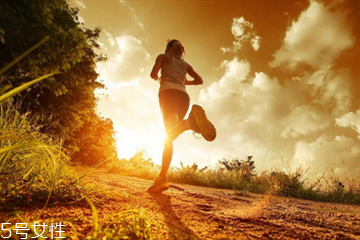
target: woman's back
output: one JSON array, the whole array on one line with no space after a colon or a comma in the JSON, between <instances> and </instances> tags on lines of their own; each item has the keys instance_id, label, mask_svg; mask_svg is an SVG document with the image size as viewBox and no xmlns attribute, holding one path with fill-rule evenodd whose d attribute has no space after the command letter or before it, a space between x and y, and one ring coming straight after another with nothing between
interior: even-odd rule
<instances>
[{"instance_id":1,"label":"woman's back","mask_svg":"<svg viewBox=\"0 0 360 240\"><path fill-rule=\"evenodd\" d=\"M164 62L161 68L161 74L160 91L162 91L170 89L175 89L186 92L185 87L185 83L186 73L187 73L185 61L183 59L174 57L173 55L169 54L170 56L170 61Z\"/></svg>"},{"instance_id":2,"label":"woman's back","mask_svg":"<svg viewBox=\"0 0 360 240\"><path fill-rule=\"evenodd\" d=\"M187 71L186 70L186 66L184 60L175 57L170 54L171 56L171 60L167 62L163 63L161 70L161 81L170 81L184 86L184 83Z\"/></svg>"}]
</instances>

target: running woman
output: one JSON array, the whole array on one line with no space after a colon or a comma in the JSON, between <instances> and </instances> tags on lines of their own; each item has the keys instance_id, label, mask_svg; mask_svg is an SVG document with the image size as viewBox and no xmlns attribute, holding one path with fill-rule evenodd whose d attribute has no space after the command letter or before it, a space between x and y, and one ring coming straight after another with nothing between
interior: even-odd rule
<instances>
[{"instance_id":1,"label":"running woman","mask_svg":"<svg viewBox=\"0 0 360 240\"><path fill-rule=\"evenodd\" d=\"M212 123L208 120L202 107L198 105L193 105L188 118L184 118L189 109L190 103L190 99L185 87L185 85L199 85L203 84L203 80L199 74L194 70L190 64L183 60L184 54L184 48L180 41L174 39L168 42L165 50L165 54L161 54L157 57L153 68L151 72L151 78L160 82L159 97L159 102L166 132L166 141L165 139L162 160L162 169L154 184L148 190L148 192L155 192L159 193L170 188L169 187L166 176L168 170L173 156L173 141L186 130L191 130L197 133L201 133L204 138L208 141L213 141L216 136L216 130ZM191 76L193 80L186 80L186 74ZM157 77L161 68L161 78Z\"/></svg>"}]
</instances>

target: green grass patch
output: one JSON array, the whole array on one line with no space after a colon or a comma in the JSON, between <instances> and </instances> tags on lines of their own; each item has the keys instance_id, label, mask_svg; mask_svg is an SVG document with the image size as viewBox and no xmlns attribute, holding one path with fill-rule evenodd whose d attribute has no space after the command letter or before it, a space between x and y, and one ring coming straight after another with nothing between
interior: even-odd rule
<instances>
[{"instance_id":1,"label":"green grass patch","mask_svg":"<svg viewBox=\"0 0 360 240\"><path fill-rule=\"evenodd\" d=\"M68 166L68 156L64 153L61 142L50 138L47 135L39 133L37 124L32 124L26 115L21 115L12 104L7 103L0 105L0 144L1 148L0 155L0 207L5 208L15 208L18 206L26 206L43 204L44 208L49 203L72 201L77 201L84 198L84 193L89 190L79 184L80 178L69 171Z\"/></svg>"}]
</instances>

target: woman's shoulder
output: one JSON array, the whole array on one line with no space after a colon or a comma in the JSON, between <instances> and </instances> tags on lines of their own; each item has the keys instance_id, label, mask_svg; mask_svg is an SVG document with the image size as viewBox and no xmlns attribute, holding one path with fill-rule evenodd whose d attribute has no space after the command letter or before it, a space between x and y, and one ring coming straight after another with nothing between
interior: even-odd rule
<instances>
[{"instance_id":1,"label":"woman's shoulder","mask_svg":"<svg viewBox=\"0 0 360 240\"><path fill-rule=\"evenodd\" d=\"M162 58L162 62L165 63L170 62L172 59L172 55L168 53L163 53L165 54L161 54L157 57L160 58Z\"/></svg>"},{"instance_id":2,"label":"woman's shoulder","mask_svg":"<svg viewBox=\"0 0 360 240\"><path fill-rule=\"evenodd\" d=\"M182 59L184 63L185 67L187 70L191 68L191 65L184 60Z\"/></svg>"}]
</instances>

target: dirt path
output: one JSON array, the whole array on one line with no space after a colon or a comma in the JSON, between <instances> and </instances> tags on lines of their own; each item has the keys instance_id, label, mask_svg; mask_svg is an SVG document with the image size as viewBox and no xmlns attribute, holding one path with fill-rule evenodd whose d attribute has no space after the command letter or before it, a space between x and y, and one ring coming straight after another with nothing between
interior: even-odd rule
<instances>
[{"instance_id":1,"label":"dirt path","mask_svg":"<svg viewBox=\"0 0 360 240\"><path fill-rule=\"evenodd\" d=\"M96 205L100 219L116 212L128 209L146 209L146 218L162 227L159 238L164 239L360 239L360 206L316 202L271 196L252 194L248 196L240 196L234 195L234 191L175 184L171 184L171 189L161 194L150 194L145 191L152 181L98 172L94 172L89 177L96 183L96 187L113 193L112 198L106 198ZM92 227L91 209L87 206L68 207L65 213L61 207L50 207L43 217L71 218L75 225L81 226L77 230L85 236Z\"/></svg>"},{"instance_id":2,"label":"dirt path","mask_svg":"<svg viewBox=\"0 0 360 240\"><path fill-rule=\"evenodd\" d=\"M95 178L110 190L125 193L133 197L129 204L134 208L147 208L147 215L151 221L164 225L164 232L162 237L166 239L360 239L360 206L316 202L262 195L240 196L234 195L234 191L175 184L171 184L171 189L160 194L150 194L146 192L147 187L153 182L136 178L107 174L103 175L93 174Z\"/></svg>"}]
</instances>

